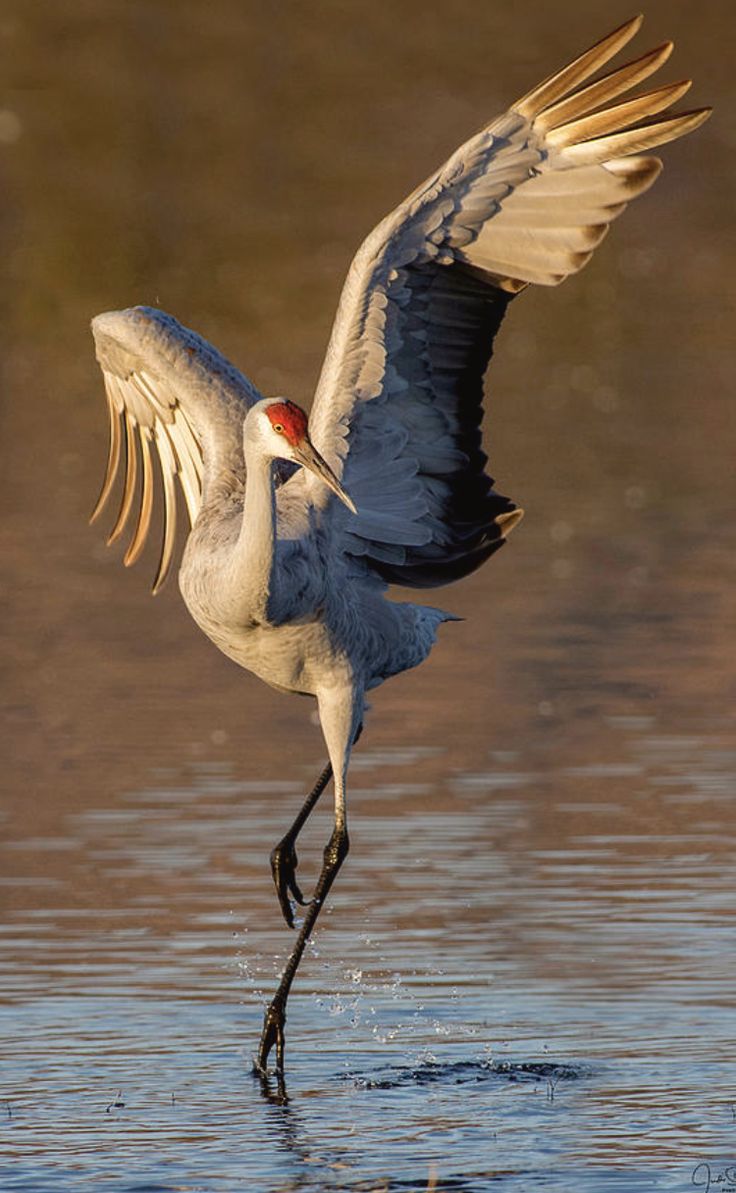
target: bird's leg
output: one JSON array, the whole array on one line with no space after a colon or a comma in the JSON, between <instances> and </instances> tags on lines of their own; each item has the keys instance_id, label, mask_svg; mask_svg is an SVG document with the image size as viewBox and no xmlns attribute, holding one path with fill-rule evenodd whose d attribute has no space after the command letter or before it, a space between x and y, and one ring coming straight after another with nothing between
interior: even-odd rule
<instances>
[{"instance_id":1,"label":"bird's leg","mask_svg":"<svg viewBox=\"0 0 736 1193\"><path fill-rule=\"evenodd\" d=\"M255 1071L262 1077L266 1076L269 1053L276 1047L276 1067L281 1093L286 1094L283 1085L284 1059L284 1031L288 996L307 942L310 938L321 909L349 850L349 842L346 820L345 783L351 747L359 734L360 716L354 690L336 689L318 695L321 722L335 781L335 815L333 832L323 854L323 863L312 900L307 906L304 920L274 996L265 1013L262 1035L254 1064ZM311 804L305 812L301 824L311 809ZM329 777L326 770L320 779Z\"/></svg>"},{"instance_id":2,"label":"bird's leg","mask_svg":"<svg viewBox=\"0 0 736 1193\"><path fill-rule=\"evenodd\" d=\"M328 763L320 775L314 787L306 799L292 826L271 852L270 859L271 870L284 919L290 928L294 928L294 920L291 897L301 906L306 906L309 901L305 900L296 879L296 870L298 862L295 846L297 837L332 776L332 764ZM361 723L358 728L354 738L353 745L359 740L363 727Z\"/></svg>"},{"instance_id":3,"label":"bird's leg","mask_svg":"<svg viewBox=\"0 0 736 1193\"><path fill-rule=\"evenodd\" d=\"M278 988L265 1014L263 1030L254 1066L255 1071L262 1076L266 1076L268 1057L275 1045L276 1052L276 1072L282 1076L284 1069L284 1030L286 1019L286 1005L290 989L306 945L313 931L317 918L337 874L348 852L349 840L344 817L341 824L336 823L330 840L324 851L323 864L314 895L307 908L301 929L281 978Z\"/></svg>"},{"instance_id":4,"label":"bird's leg","mask_svg":"<svg viewBox=\"0 0 736 1193\"><path fill-rule=\"evenodd\" d=\"M304 824L320 797L332 775L332 766L329 762L320 775L313 789L307 797L292 826L271 852L270 858L271 870L284 919L290 928L294 927L293 910L291 904L291 898L304 907L306 903L296 879L296 870L298 862L295 846L296 839Z\"/></svg>"}]
</instances>

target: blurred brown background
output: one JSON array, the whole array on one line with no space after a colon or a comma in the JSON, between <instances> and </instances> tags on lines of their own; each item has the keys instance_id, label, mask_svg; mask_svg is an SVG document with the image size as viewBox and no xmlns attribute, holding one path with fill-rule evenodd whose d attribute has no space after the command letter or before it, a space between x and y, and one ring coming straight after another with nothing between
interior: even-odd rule
<instances>
[{"instance_id":1,"label":"blurred brown background","mask_svg":"<svg viewBox=\"0 0 736 1193\"><path fill-rule=\"evenodd\" d=\"M321 763L322 745L301 704L272 692L219 655L190 622L173 583L155 601L147 594L156 551L128 572L87 520L105 464L107 416L87 323L99 311L139 303L158 304L215 342L266 392L310 400L345 270L363 235L461 141L545 75L632 14L617 4L489 3L299 3L5 0L0 14L0 297L2 392L2 488L3 806L13 832L53 826L66 808L106 802L146 781L152 768L225 757L242 775L300 777ZM527 508L527 520L508 548L478 575L430 599L469 618L448 630L429 664L379 693L367 741L447 746L437 773L474 769L492 748L537 739L564 754L583 738L592 756L601 748L599 713L665 710L673 725L702 705L728 717L733 697L734 458L733 295L734 18L731 4L651 1L636 53L672 36L678 45L662 79L694 77L693 106L714 102L717 114L698 134L663 150L666 172L654 190L623 216L584 273L557 291L525 293L510 312L489 377L488 442L498 486Z\"/></svg>"}]
</instances>

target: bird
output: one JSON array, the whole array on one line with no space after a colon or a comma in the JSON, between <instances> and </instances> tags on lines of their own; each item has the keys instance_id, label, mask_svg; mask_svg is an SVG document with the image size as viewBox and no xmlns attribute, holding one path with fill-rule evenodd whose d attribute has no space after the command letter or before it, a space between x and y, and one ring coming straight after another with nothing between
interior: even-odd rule
<instances>
[{"instance_id":1,"label":"bird","mask_svg":"<svg viewBox=\"0 0 736 1193\"><path fill-rule=\"evenodd\" d=\"M253 1070L268 1081L270 1059L283 1092L287 1000L307 941L349 849L346 788L351 752L363 727L367 692L428 658L441 624L459 619L440 608L387 597L389 585L419 589L439 587L473 573L504 544L524 512L496 489L482 445L483 384L498 329L510 305L527 286L554 286L583 268L626 204L650 188L663 167L649 150L699 128L712 109L670 110L691 85L684 80L629 94L665 63L673 47L670 41L601 73L640 29L640 15L626 22L539 84L465 142L366 237L349 267L310 413L285 396L266 397L206 340L163 311L145 305L98 315L91 321L96 353L104 378L110 425L108 465L92 519L99 516L122 474L120 506L108 542L118 540L140 501L124 564L136 562L149 535L154 497L154 450L158 457L163 503L162 547L152 591L159 592L170 570L175 548L178 479L190 524L179 571L179 590L194 621L221 651L270 686L316 700L328 761L291 827L271 852L271 870L283 919L293 929L296 904L304 909L297 937L264 1018ZM334 791L334 822L311 898L305 898L297 878L299 832L331 779Z\"/></svg>"}]
</instances>

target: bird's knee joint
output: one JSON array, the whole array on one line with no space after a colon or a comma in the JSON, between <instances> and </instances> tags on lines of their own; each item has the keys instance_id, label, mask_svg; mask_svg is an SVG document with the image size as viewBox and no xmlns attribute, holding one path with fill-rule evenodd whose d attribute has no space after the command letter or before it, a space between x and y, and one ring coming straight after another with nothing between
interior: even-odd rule
<instances>
[{"instance_id":1,"label":"bird's knee joint","mask_svg":"<svg viewBox=\"0 0 736 1193\"><path fill-rule=\"evenodd\" d=\"M272 850L270 856L271 861L289 860L295 857L296 852L294 839L290 834L279 840Z\"/></svg>"}]
</instances>

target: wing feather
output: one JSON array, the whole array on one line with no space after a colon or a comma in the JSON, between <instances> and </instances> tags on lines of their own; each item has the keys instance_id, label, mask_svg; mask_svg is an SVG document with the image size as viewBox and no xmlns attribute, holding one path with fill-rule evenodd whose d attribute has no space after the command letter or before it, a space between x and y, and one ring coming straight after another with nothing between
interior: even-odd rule
<instances>
[{"instance_id":1,"label":"wing feather","mask_svg":"<svg viewBox=\"0 0 736 1193\"><path fill-rule=\"evenodd\" d=\"M669 58L674 47L674 42L667 41L637 59L608 73L596 81L548 106L535 118L535 128L542 133L595 110L598 106L611 100L649 77Z\"/></svg>"},{"instance_id":2,"label":"wing feather","mask_svg":"<svg viewBox=\"0 0 736 1193\"><path fill-rule=\"evenodd\" d=\"M108 391L106 395L106 399L109 417L109 441L108 456L105 474L100 492L90 517L90 523L96 520L104 507L109 497L117 474L122 448L122 437L120 415Z\"/></svg>"},{"instance_id":3,"label":"wing feather","mask_svg":"<svg viewBox=\"0 0 736 1193\"><path fill-rule=\"evenodd\" d=\"M137 468L138 455L135 431L136 423L133 414L126 408L123 413L123 421L125 465L123 488L120 507L115 523L108 537L107 542L109 546L118 539L123 532L132 508L136 490Z\"/></svg>"},{"instance_id":4,"label":"wing feather","mask_svg":"<svg viewBox=\"0 0 736 1193\"><path fill-rule=\"evenodd\" d=\"M624 23L566 66L543 81L513 105L514 109L531 121L552 104L569 94L619 52L638 32L643 22L643 16L638 15Z\"/></svg>"},{"instance_id":5,"label":"wing feather","mask_svg":"<svg viewBox=\"0 0 736 1193\"><path fill-rule=\"evenodd\" d=\"M158 592L167 579L172 561L176 534L177 518L176 492L174 485L174 478L176 474L176 461L169 437L167 424L162 421L157 421L154 432L161 465L164 494L163 537L159 562L152 589L154 595Z\"/></svg>"},{"instance_id":6,"label":"wing feather","mask_svg":"<svg viewBox=\"0 0 736 1193\"><path fill-rule=\"evenodd\" d=\"M191 525L195 522L201 502L202 486L202 457L190 426L180 409L175 409L172 423L168 425L169 436L176 456L177 472L184 494Z\"/></svg>"},{"instance_id":7,"label":"wing feather","mask_svg":"<svg viewBox=\"0 0 736 1193\"><path fill-rule=\"evenodd\" d=\"M151 436L151 429L146 426L139 426L142 466L142 482L140 510L134 534L123 560L125 566L130 566L138 560L143 549L150 527L153 505L153 489L152 464L150 448Z\"/></svg>"},{"instance_id":8,"label":"wing feather","mask_svg":"<svg viewBox=\"0 0 736 1193\"><path fill-rule=\"evenodd\" d=\"M547 145L558 149L620 130L669 107L684 95L691 86L691 80L684 80L677 83L669 84L597 112L582 115L578 118L565 123L556 122L545 135Z\"/></svg>"},{"instance_id":9,"label":"wing feather","mask_svg":"<svg viewBox=\"0 0 736 1193\"><path fill-rule=\"evenodd\" d=\"M330 504L338 549L384 579L425 586L466 575L500 545L520 517L512 502L494 491L481 446L482 383L496 333L511 298L528 284L555 285L583 267L629 201L649 189L662 167L658 159L639 155L693 130L709 116L709 109L666 114L690 86L685 80L618 100L667 61L673 45L668 41L626 64L598 74L639 29L642 17L635 17L541 83L459 149L366 238L348 273L313 406L309 429L316 447L343 479L359 510L357 518ZM307 479L311 502L319 507L329 501L317 482ZM399 470L406 481L397 501L388 482Z\"/></svg>"},{"instance_id":10,"label":"wing feather","mask_svg":"<svg viewBox=\"0 0 736 1193\"><path fill-rule=\"evenodd\" d=\"M709 117L711 111L699 109L646 123L640 124L634 128L570 145L565 148L566 165L599 163L605 166L616 156L642 152L666 143L696 129Z\"/></svg>"},{"instance_id":11,"label":"wing feather","mask_svg":"<svg viewBox=\"0 0 736 1193\"><path fill-rule=\"evenodd\" d=\"M103 372L110 422L110 440L104 482L90 520L97 518L110 497L119 473L123 473L121 503L108 542L120 538L129 520L140 487L140 505L133 534L122 561L128 566L139 560L151 529L155 487L152 444L158 457L163 503L163 530L161 550L153 591L159 591L170 571L176 539L177 512L175 480L180 483L190 524L194 525L202 504L205 485L205 442L219 485L243 485L242 425L248 408L262 396L215 348L163 312L144 307L97 316L93 323L97 357Z\"/></svg>"}]
</instances>

